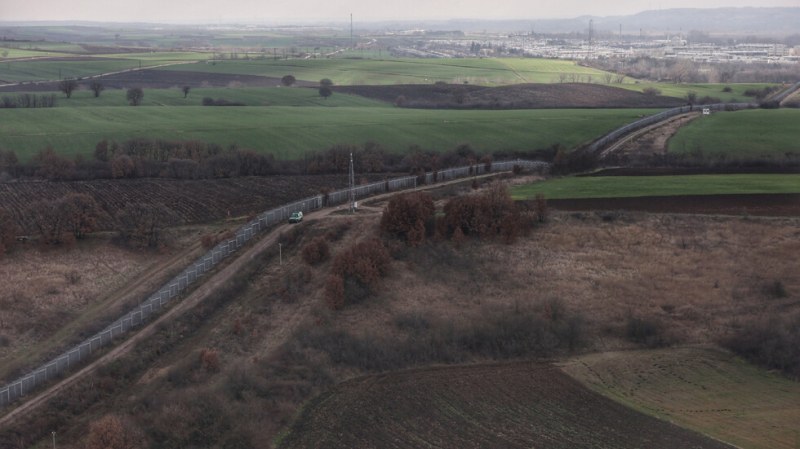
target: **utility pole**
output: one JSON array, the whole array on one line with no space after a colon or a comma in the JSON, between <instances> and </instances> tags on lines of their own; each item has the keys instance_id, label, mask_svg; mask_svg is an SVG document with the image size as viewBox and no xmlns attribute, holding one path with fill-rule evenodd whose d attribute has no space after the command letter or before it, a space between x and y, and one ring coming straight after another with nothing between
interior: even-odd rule
<instances>
[{"instance_id":1,"label":"utility pole","mask_svg":"<svg viewBox=\"0 0 800 449\"><path fill-rule=\"evenodd\" d=\"M349 168L349 202L350 214L354 213L355 208L354 187L354 171L353 156L351 151L350 155Z\"/></svg>"}]
</instances>

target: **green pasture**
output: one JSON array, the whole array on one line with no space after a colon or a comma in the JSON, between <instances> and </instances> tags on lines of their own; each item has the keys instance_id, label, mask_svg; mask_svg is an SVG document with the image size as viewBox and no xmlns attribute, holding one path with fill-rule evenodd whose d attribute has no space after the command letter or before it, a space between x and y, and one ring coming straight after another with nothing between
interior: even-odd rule
<instances>
[{"instance_id":1,"label":"green pasture","mask_svg":"<svg viewBox=\"0 0 800 449\"><path fill-rule=\"evenodd\" d=\"M795 449L800 447L800 383L754 366L728 353L713 348L680 348L642 351L630 351L592 354L565 362L563 369L589 388L640 411L697 431L744 449Z\"/></svg>"},{"instance_id":2,"label":"green pasture","mask_svg":"<svg viewBox=\"0 0 800 449\"><path fill-rule=\"evenodd\" d=\"M717 113L697 119L681 129L669 140L669 152L695 155L706 158L723 159L750 159L763 158L772 159L790 156L800 157L800 109L777 109L773 110L754 109L734 112Z\"/></svg>"},{"instance_id":3,"label":"green pasture","mask_svg":"<svg viewBox=\"0 0 800 449\"><path fill-rule=\"evenodd\" d=\"M615 86L641 92L647 88L654 88L661 91L661 95L666 96L686 99L689 92L695 92L698 100L706 96L720 99L723 102L741 102L746 103L758 101L751 97L744 96L745 91L751 89L762 89L766 87L775 86L775 84L761 83L738 83L720 84L702 83L686 84L664 83L640 82L632 84L627 82L623 84L613 84ZM723 92L724 87L730 87L732 92Z\"/></svg>"},{"instance_id":4,"label":"green pasture","mask_svg":"<svg viewBox=\"0 0 800 449\"><path fill-rule=\"evenodd\" d=\"M320 96L317 88L290 87L256 88L192 88L185 99L181 88L176 87L165 89L144 89L144 98L140 107L157 106L200 106L204 97L223 99L233 102L242 103L247 106L309 106L332 107L348 106L353 107L374 107L389 108L394 107L386 103L355 95L335 93L326 100ZM99 97L95 97L92 91L83 88L74 92L69 100L60 92L30 92L31 95L45 95L54 94L57 98L57 107L104 107L109 106L130 107L126 97L126 89L109 89L102 91ZM0 92L0 96L14 97L22 93L13 92Z\"/></svg>"},{"instance_id":5,"label":"green pasture","mask_svg":"<svg viewBox=\"0 0 800 449\"><path fill-rule=\"evenodd\" d=\"M800 193L800 174L736 174L734 175L691 175L669 176L604 176L568 177L553 179L548 181L512 187L512 197L519 200L532 199L539 193L550 199L601 198L693 195L728 194L783 193Z\"/></svg>"},{"instance_id":6,"label":"green pasture","mask_svg":"<svg viewBox=\"0 0 800 449\"><path fill-rule=\"evenodd\" d=\"M49 51L33 50L10 47L0 46L0 63L5 62L13 62L13 59L20 58L54 57L62 57L66 54ZM7 52L5 56L2 55Z\"/></svg>"},{"instance_id":7,"label":"green pasture","mask_svg":"<svg viewBox=\"0 0 800 449\"><path fill-rule=\"evenodd\" d=\"M158 65L162 61L126 59L117 59L98 57L93 57L89 59L61 61L44 60L24 61L0 62L0 80L8 82L55 80L63 78L82 78L107 73L142 67Z\"/></svg>"},{"instance_id":8,"label":"green pasture","mask_svg":"<svg viewBox=\"0 0 800 449\"><path fill-rule=\"evenodd\" d=\"M183 62L192 61L192 62L209 59L214 55L210 52L179 52L153 51L152 52L130 53L109 54L95 55L99 58L113 58L139 60L143 61L161 63Z\"/></svg>"},{"instance_id":9,"label":"green pasture","mask_svg":"<svg viewBox=\"0 0 800 449\"><path fill-rule=\"evenodd\" d=\"M654 110L521 110L499 111L451 110L416 110L385 107L244 107L167 106L163 107L98 107L34 109L0 109L0 147L14 150L22 161L30 159L34 153L49 145L66 156L81 154L90 157L97 142L103 139L122 141L136 137L182 140L200 140L228 146L232 144L272 154L281 159L301 158L307 152L325 149L335 144L349 144L360 145L368 141L378 142L389 151L403 153L412 145L438 151L449 150L462 143L470 143L477 151L530 150L546 148L558 143L570 147L589 141L641 116L651 114Z\"/></svg>"},{"instance_id":10,"label":"green pasture","mask_svg":"<svg viewBox=\"0 0 800 449\"><path fill-rule=\"evenodd\" d=\"M573 73L592 76L598 79L606 72L580 66L569 61L525 58L445 59L360 59L333 58L327 59L292 60L276 60L270 59L245 61L237 60L227 60L174 66L169 69L215 73L224 73L280 77L290 74L301 80L314 81L329 77L337 85L350 85L371 84L375 85L398 84L425 84L440 81L451 83L468 83L482 85L499 85L523 83L548 83L557 81L559 73Z\"/></svg>"}]
</instances>

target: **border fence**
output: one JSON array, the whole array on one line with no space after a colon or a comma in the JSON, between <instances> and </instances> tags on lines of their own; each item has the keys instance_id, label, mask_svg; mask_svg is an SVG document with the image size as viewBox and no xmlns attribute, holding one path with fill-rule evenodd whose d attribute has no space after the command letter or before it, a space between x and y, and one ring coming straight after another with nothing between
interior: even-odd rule
<instances>
[{"instance_id":1,"label":"border fence","mask_svg":"<svg viewBox=\"0 0 800 449\"><path fill-rule=\"evenodd\" d=\"M701 111L706 108L715 111L731 111L754 108L759 106L753 103L716 103L718 104L696 105L689 105L667 110L657 114L646 117L619 128L592 142L587 149L590 153L594 153L610 144L631 133L669 118L685 113L693 111Z\"/></svg>"},{"instance_id":2,"label":"border fence","mask_svg":"<svg viewBox=\"0 0 800 449\"><path fill-rule=\"evenodd\" d=\"M201 277L210 271L223 260L241 248L256 235L270 227L287 220L293 211L301 211L305 213L325 207L344 204L349 201L350 188L307 198L264 212L239 228L233 237L218 244L196 260L137 306L100 331L36 369L0 389L0 407L6 406L54 378L60 376L83 361L114 340L153 318L156 314ZM354 200L392 191L397 191L417 188L418 178L427 184L486 173L508 171L517 166L527 169L545 170L550 164L540 161L516 160L479 164L427 173L423 176L408 176L353 187Z\"/></svg>"}]
</instances>

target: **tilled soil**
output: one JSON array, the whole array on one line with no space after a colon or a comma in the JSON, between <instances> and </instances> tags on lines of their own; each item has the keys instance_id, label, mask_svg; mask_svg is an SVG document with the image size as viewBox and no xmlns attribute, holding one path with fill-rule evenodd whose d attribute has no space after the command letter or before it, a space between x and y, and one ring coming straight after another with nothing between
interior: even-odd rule
<instances>
[{"instance_id":1,"label":"tilled soil","mask_svg":"<svg viewBox=\"0 0 800 449\"><path fill-rule=\"evenodd\" d=\"M550 364L531 362L520 362L421 369L366 377L343 383L312 401L283 441L283 448L547 448L650 448L730 448L730 446L633 410L589 390Z\"/></svg>"},{"instance_id":2,"label":"tilled soil","mask_svg":"<svg viewBox=\"0 0 800 449\"><path fill-rule=\"evenodd\" d=\"M728 195L695 195L673 196L658 196L623 198L604 198L560 199L548 200L548 205L554 209L570 211L601 210L610 211L619 210L670 213L728 215L787 216L800 216L800 194L730 194Z\"/></svg>"},{"instance_id":3,"label":"tilled soil","mask_svg":"<svg viewBox=\"0 0 800 449\"><path fill-rule=\"evenodd\" d=\"M684 102L677 98L658 96L649 96L642 93L605 85L578 83L561 83L559 84L523 84L495 87L484 87L469 85L398 85L376 86L340 86L333 88L338 92L354 94L387 102L393 102L404 107L429 108L497 109L548 108L631 108L670 107L681 106Z\"/></svg>"}]
</instances>

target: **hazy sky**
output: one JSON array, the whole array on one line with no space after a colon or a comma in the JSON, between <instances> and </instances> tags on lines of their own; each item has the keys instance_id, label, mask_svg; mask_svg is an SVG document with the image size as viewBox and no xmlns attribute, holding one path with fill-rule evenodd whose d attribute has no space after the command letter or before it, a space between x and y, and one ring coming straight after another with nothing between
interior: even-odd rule
<instances>
[{"instance_id":1,"label":"hazy sky","mask_svg":"<svg viewBox=\"0 0 800 449\"><path fill-rule=\"evenodd\" d=\"M81 20L122 22L141 21L171 22L244 20L269 22L282 21L314 21L319 20L331 22L347 21L351 11L356 20L478 18L505 19L567 18L588 14L601 16L631 14L645 10L689 7L694 8L708 8L728 6L800 6L800 0L614 0L610 1L590 0L552 0L546 1L516 0L320 0L57 0L0 0L0 21L25 20Z\"/></svg>"}]
</instances>

